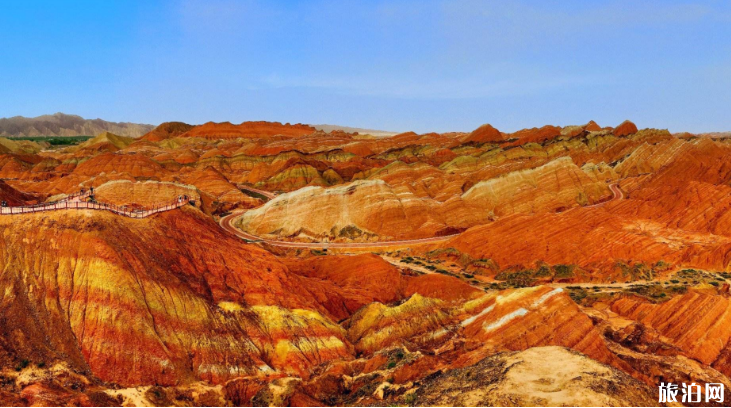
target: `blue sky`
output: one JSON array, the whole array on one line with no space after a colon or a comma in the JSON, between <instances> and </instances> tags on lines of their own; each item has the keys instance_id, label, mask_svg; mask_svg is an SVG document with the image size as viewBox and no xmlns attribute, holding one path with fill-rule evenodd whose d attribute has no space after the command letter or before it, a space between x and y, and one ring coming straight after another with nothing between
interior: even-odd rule
<instances>
[{"instance_id":1,"label":"blue sky","mask_svg":"<svg viewBox=\"0 0 731 408\"><path fill-rule=\"evenodd\" d=\"M628 118L642 127L668 128L672 131L718 131L731 129L731 5L722 1L444 1L245 1L219 0L72 2L9 0L0 3L0 116L33 116L60 111L95 118L156 124L174 119L187 122L265 120L286 122L325 123L399 131L468 131L488 122L505 131L548 124L582 124L593 118L601 125L615 125Z\"/></svg>"}]
</instances>

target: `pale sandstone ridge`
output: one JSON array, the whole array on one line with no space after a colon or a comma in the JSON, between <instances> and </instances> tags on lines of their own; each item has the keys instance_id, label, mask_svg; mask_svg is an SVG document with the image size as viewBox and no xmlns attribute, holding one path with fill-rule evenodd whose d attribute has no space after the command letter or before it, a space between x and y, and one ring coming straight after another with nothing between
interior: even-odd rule
<instances>
[{"instance_id":1,"label":"pale sandstone ridge","mask_svg":"<svg viewBox=\"0 0 731 408\"><path fill-rule=\"evenodd\" d=\"M0 154L11 154L15 153L26 154L34 154L39 152L44 147L40 144L32 141L24 140L14 140L2 137L0 137Z\"/></svg>"},{"instance_id":2,"label":"pale sandstone ridge","mask_svg":"<svg viewBox=\"0 0 731 408\"><path fill-rule=\"evenodd\" d=\"M459 231L489 220L493 217L519 213L528 214L563 210L568 208L594 204L608 199L612 196L605 179L615 177L603 166L586 166L582 169L576 166L570 157L562 157L536 168L512 172L499 177L477 183L461 196L442 202L426 197L403 186L393 187L381 178L404 177L404 173L414 169L404 164L392 164L388 170L374 174L370 180L362 180L341 186L326 188L312 186L279 196L262 207L249 211L241 217L240 227L256 235L317 239L323 238L365 241L377 239L421 238Z\"/></svg>"},{"instance_id":3,"label":"pale sandstone ridge","mask_svg":"<svg viewBox=\"0 0 731 408\"><path fill-rule=\"evenodd\" d=\"M449 371L428 380L416 390L412 399L417 405L432 406L638 406L653 406L657 404L655 391L649 387L615 368L602 364L574 351L556 346L550 347L538 347L519 352L497 354L469 367Z\"/></svg>"},{"instance_id":4,"label":"pale sandstone ridge","mask_svg":"<svg viewBox=\"0 0 731 408\"><path fill-rule=\"evenodd\" d=\"M333 236L348 236L367 240L369 236L392 236L396 237L413 234L421 227L431 222L431 210L435 205L427 200L423 200L407 193L400 194L381 180L366 180L327 189L319 187L306 187L291 193L281 195L261 207L247 212L241 219L241 227L256 234L275 234L279 236L308 236L312 237Z\"/></svg>"},{"instance_id":5,"label":"pale sandstone ridge","mask_svg":"<svg viewBox=\"0 0 731 408\"><path fill-rule=\"evenodd\" d=\"M557 210L582 205L592 204L611 197L611 193L605 181L597 178L594 174L586 172L576 166L570 157L561 157L537 168L512 172L499 177L477 183L462 196L462 200L488 211L492 211L497 215L505 215L515 213L527 213Z\"/></svg>"},{"instance_id":6,"label":"pale sandstone ridge","mask_svg":"<svg viewBox=\"0 0 731 408\"><path fill-rule=\"evenodd\" d=\"M96 145L103 144L107 144L116 149L123 149L125 148L135 141L135 139L131 137L126 137L117 135L110 132L102 132L93 138L86 141L76 147L80 149L92 147Z\"/></svg>"}]
</instances>

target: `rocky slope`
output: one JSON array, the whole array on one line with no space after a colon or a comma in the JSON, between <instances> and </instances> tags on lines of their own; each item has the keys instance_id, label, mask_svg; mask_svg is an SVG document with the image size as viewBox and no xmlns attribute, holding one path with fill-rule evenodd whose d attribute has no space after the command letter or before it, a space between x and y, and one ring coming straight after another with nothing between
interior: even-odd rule
<instances>
[{"instance_id":1,"label":"rocky slope","mask_svg":"<svg viewBox=\"0 0 731 408\"><path fill-rule=\"evenodd\" d=\"M657 399L654 390L617 369L601 364L578 353L559 347L538 347L519 352L497 354L471 366L448 371L426 381L424 385L411 394L407 394L401 398L415 405L432 406L657 406Z\"/></svg>"},{"instance_id":2,"label":"rocky slope","mask_svg":"<svg viewBox=\"0 0 731 408\"><path fill-rule=\"evenodd\" d=\"M40 200L36 196L18 191L10 186L4 181L0 180L0 201L4 201L9 206L15 206L30 205L38 203Z\"/></svg>"}]
</instances>

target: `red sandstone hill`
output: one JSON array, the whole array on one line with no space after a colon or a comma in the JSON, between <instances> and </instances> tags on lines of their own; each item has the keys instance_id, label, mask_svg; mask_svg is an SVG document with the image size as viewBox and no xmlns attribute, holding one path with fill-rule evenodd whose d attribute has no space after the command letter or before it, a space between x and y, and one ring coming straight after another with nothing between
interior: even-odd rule
<instances>
[{"instance_id":1,"label":"red sandstone hill","mask_svg":"<svg viewBox=\"0 0 731 408\"><path fill-rule=\"evenodd\" d=\"M199 380L220 382L236 376L260 373L273 369L303 373L315 362L345 357L351 354L341 329L317 312L327 313L310 292L305 279L287 274L285 266L264 250L243 244L237 239L221 233L217 225L195 210L186 209L160 214L149 219L135 220L103 212L66 211L0 218L0 229L26 232L5 237L0 243L0 262L14 272L3 274L0 280L5 293L0 300L3 343L1 357L6 368L25 358L51 365L62 360L73 368L102 379L124 385L149 384L174 384ZM295 346L310 347L312 351L302 354ZM292 341L291 349L277 343Z\"/></svg>"},{"instance_id":2,"label":"red sandstone hill","mask_svg":"<svg viewBox=\"0 0 731 408\"><path fill-rule=\"evenodd\" d=\"M181 135L191 130L194 126L181 122L167 122L161 124L154 129L142 136L140 139L145 141L156 142Z\"/></svg>"},{"instance_id":3,"label":"red sandstone hill","mask_svg":"<svg viewBox=\"0 0 731 408\"><path fill-rule=\"evenodd\" d=\"M8 185L4 180L0 180L0 201L5 201L8 206L16 206L34 204L38 202L38 198L33 195L24 193L17 190Z\"/></svg>"},{"instance_id":4,"label":"red sandstone hill","mask_svg":"<svg viewBox=\"0 0 731 408\"><path fill-rule=\"evenodd\" d=\"M615 136L624 136L636 133L638 130L637 126L632 122L628 120L623 122L612 131Z\"/></svg>"},{"instance_id":5,"label":"red sandstone hill","mask_svg":"<svg viewBox=\"0 0 731 408\"><path fill-rule=\"evenodd\" d=\"M506 139L504 135L498 130L493 127L489 124L485 124L480 127L469 134L464 138L462 140L463 143L490 143L501 142Z\"/></svg>"}]
</instances>

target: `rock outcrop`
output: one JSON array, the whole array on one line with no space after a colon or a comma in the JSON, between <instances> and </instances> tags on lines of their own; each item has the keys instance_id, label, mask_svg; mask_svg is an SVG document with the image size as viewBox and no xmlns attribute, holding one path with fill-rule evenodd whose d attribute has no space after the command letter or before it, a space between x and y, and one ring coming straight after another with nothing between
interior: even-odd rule
<instances>
[{"instance_id":1,"label":"rock outcrop","mask_svg":"<svg viewBox=\"0 0 731 408\"><path fill-rule=\"evenodd\" d=\"M448 371L428 379L419 389L403 398L423 406L633 406L652 406L657 404L656 391L615 368L601 364L579 353L560 347L536 347L521 352L503 353L487 358L472 366Z\"/></svg>"},{"instance_id":2,"label":"rock outcrop","mask_svg":"<svg viewBox=\"0 0 731 408\"><path fill-rule=\"evenodd\" d=\"M638 129L636 125L632 122L628 120L623 122L613 130L613 135L620 137L625 136L637 133Z\"/></svg>"}]
</instances>

